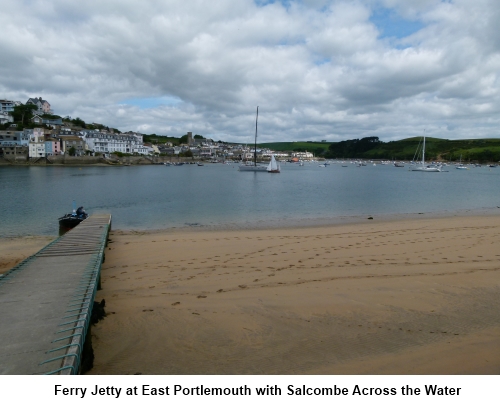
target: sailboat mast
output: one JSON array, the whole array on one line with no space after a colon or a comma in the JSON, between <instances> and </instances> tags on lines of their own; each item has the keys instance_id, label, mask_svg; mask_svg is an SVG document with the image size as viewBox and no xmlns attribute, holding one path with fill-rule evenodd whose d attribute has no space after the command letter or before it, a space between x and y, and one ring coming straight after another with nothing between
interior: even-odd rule
<instances>
[{"instance_id":1,"label":"sailboat mast","mask_svg":"<svg viewBox=\"0 0 500 405\"><path fill-rule=\"evenodd\" d=\"M424 133L423 143L422 160L422 166L425 166L425 135Z\"/></svg>"},{"instance_id":2,"label":"sailboat mast","mask_svg":"<svg viewBox=\"0 0 500 405\"><path fill-rule=\"evenodd\" d=\"M256 122L255 136L254 153L254 166L257 166L256 161L257 154L256 150L257 142L257 132L258 114L258 107L257 105Z\"/></svg>"}]
</instances>

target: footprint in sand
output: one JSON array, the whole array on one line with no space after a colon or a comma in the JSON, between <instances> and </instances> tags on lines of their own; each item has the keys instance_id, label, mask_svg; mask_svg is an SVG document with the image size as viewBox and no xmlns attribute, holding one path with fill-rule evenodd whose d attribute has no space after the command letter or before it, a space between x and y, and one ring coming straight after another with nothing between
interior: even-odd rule
<instances>
[{"instance_id":1,"label":"footprint in sand","mask_svg":"<svg viewBox=\"0 0 500 405\"><path fill-rule=\"evenodd\" d=\"M174 306L178 305L181 303L179 302L175 302L170 305Z\"/></svg>"},{"instance_id":2,"label":"footprint in sand","mask_svg":"<svg viewBox=\"0 0 500 405\"><path fill-rule=\"evenodd\" d=\"M201 295L197 296L197 298L206 298L208 297L204 295Z\"/></svg>"}]
</instances>

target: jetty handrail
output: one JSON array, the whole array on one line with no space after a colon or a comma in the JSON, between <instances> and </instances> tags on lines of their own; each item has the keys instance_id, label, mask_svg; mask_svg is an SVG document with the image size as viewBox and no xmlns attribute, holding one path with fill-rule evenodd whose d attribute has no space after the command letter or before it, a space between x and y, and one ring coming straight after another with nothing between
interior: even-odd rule
<instances>
[{"instance_id":1,"label":"jetty handrail","mask_svg":"<svg viewBox=\"0 0 500 405\"><path fill-rule=\"evenodd\" d=\"M51 341L54 343L68 339L70 343L47 351L46 355L67 348L67 352L63 355L46 360L40 364L45 364L53 361L62 360L62 366L45 374L78 374L81 364L81 358L86 337L90 327L93 305L99 282L101 265L104 260L104 250L107 243L111 221L110 219L106 232L103 232L100 237L99 250L87 267L86 271L82 275L80 283L76 288L71 302L75 301L80 302L80 313L68 316L78 318L68 322L63 322L58 325L60 327L67 327L67 325L74 325L70 330L80 330L79 332ZM75 309L67 309L65 313L75 312ZM54 333L58 334L63 331L61 329ZM68 319L65 315L61 320Z\"/></svg>"},{"instance_id":2,"label":"jetty handrail","mask_svg":"<svg viewBox=\"0 0 500 405\"><path fill-rule=\"evenodd\" d=\"M35 254L20 262L7 272L0 276L0 293L1 303L16 311L15 321L8 309L0 313L0 323L9 327L2 329L3 342L0 348L0 372L10 374L75 374L80 373L86 341L89 337L95 296L100 287L101 267L105 257L105 251L111 227L111 214L91 216L67 233L51 242ZM26 293L29 300L17 301L16 297ZM27 337L23 335L23 331L32 329ZM79 250L85 250L84 257Z\"/></svg>"}]
</instances>

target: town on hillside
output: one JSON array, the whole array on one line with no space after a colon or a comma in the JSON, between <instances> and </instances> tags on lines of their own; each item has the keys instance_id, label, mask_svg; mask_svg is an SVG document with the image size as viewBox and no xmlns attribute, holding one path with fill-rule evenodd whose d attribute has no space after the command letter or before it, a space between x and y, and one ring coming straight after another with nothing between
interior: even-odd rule
<instances>
[{"instance_id":1,"label":"town on hillside","mask_svg":"<svg viewBox=\"0 0 500 405\"><path fill-rule=\"evenodd\" d=\"M103 159L109 159L126 156L143 156L153 163L153 158L163 156L173 156L215 161L234 160L254 160L254 147L237 144L232 144L205 138L200 135L193 135L191 131L180 137L179 142L171 142L159 141L160 137L149 136L131 131L123 133L116 129L95 123L87 124L80 119L55 115L49 102L41 97L27 99L25 104L17 101L0 100L0 158L10 162L32 162L49 161L61 156L81 157L88 156L97 156ZM257 149L258 160L270 159L272 154L279 158L308 159L313 157L312 153L303 151L290 153L276 152L266 148ZM145 138L149 138L149 142L145 142Z\"/></svg>"}]
</instances>

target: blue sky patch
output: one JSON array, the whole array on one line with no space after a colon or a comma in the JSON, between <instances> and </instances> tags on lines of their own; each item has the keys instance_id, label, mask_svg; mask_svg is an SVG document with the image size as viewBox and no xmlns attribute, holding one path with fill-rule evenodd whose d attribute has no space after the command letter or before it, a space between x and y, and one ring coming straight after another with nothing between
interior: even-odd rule
<instances>
[{"instance_id":1,"label":"blue sky patch","mask_svg":"<svg viewBox=\"0 0 500 405\"><path fill-rule=\"evenodd\" d=\"M255 4L260 7L263 7L269 4L280 3L287 9L289 8L291 3L294 1L292 0L254 0Z\"/></svg>"},{"instance_id":2,"label":"blue sky patch","mask_svg":"<svg viewBox=\"0 0 500 405\"><path fill-rule=\"evenodd\" d=\"M378 8L371 14L370 21L375 24L380 33L380 38L398 38L398 39L406 37L418 31L424 27L424 24L419 21L404 19L398 13L391 9L385 8Z\"/></svg>"},{"instance_id":3,"label":"blue sky patch","mask_svg":"<svg viewBox=\"0 0 500 405\"><path fill-rule=\"evenodd\" d=\"M178 104L182 102L182 100L176 97L168 96L161 96L163 97L140 98L135 98L123 100L121 103L140 107L141 109L145 109L154 108L160 106L173 106Z\"/></svg>"}]
</instances>

